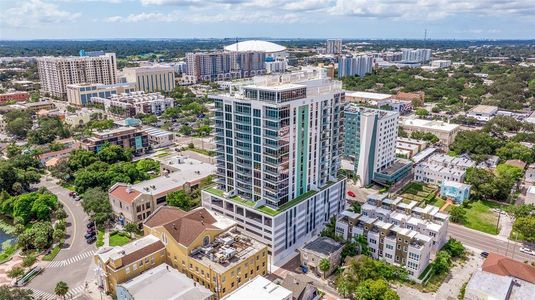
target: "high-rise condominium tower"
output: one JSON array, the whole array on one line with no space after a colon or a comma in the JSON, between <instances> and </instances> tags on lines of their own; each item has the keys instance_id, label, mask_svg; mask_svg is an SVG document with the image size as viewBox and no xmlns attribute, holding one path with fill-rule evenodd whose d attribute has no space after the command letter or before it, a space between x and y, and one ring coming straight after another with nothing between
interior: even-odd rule
<instances>
[{"instance_id":1,"label":"high-rise condominium tower","mask_svg":"<svg viewBox=\"0 0 535 300\"><path fill-rule=\"evenodd\" d=\"M326 54L341 54L342 52L342 40L340 39L328 39L326 42Z\"/></svg>"},{"instance_id":2,"label":"high-rise condominium tower","mask_svg":"<svg viewBox=\"0 0 535 300\"><path fill-rule=\"evenodd\" d=\"M41 92L57 98L66 98L67 94L67 85L74 84L89 83L87 84L99 83L108 85L117 83L117 69L115 53L107 53L89 52L94 54L91 55L81 52L83 56L55 57L43 57L37 58L37 63L41 86Z\"/></svg>"},{"instance_id":3,"label":"high-rise condominium tower","mask_svg":"<svg viewBox=\"0 0 535 300\"><path fill-rule=\"evenodd\" d=\"M342 149L344 93L339 82L329 81L322 69L307 69L296 73L272 76L254 77L254 84L230 88L230 93L213 96L216 108L215 117L217 156L217 188L205 189L202 196L203 205L235 219L246 234L269 245L275 264L323 229L325 223L344 208L345 179L337 177Z\"/></svg>"}]
</instances>

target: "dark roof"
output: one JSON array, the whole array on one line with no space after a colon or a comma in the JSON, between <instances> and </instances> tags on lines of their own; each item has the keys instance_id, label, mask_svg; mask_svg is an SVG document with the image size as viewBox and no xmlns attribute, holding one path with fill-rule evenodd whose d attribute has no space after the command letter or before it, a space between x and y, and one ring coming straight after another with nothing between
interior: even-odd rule
<instances>
[{"instance_id":1,"label":"dark roof","mask_svg":"<svg viewBox=\"0 0 535 300\"><path fill-rule=\"evenodd\" d=\"M151 227L161 226L165 224L173 221L185 215L186 212L178 208L170 206L160 206L145 220L144 225Z\"/></svg>"},{"instance_id":2,"label":"dark roof","mask_svg":"<svg viewBox=\"0 0 535 300\"><path fill-rule=\"evenodd\" d=\"M485 260L482 266L482 270L486 272L492 273L498 275L515 277L516 278L535 284L535 267L529 265L512 259L495 253L490 253L488 257Z\"/></svg>"},{"instance_id":3,"label":"dark roof","mask_svg":"<svg viewBox=\"0 0 535 300\"><path fill-rule=\"evenodd\" d=\"M320 237L302 247L304 248L303 249L319 253L324 255L329 256L343 247L343 245L328 237Z\"/></svg>"},{"instance_id":4,"label":"dark roof","mask_svg":"<svg viewBox=\"0 0 535 300\"><path fill-rule=\"evenodd\" d=\"M294 274L288 274L282 282L281 286L291 291L293 295L293 299L300 300L305 300L314 299L318 292L317 288L313 285L312 281L304 275L297 274L293 275Z\"/></svg>"}]
</instances>

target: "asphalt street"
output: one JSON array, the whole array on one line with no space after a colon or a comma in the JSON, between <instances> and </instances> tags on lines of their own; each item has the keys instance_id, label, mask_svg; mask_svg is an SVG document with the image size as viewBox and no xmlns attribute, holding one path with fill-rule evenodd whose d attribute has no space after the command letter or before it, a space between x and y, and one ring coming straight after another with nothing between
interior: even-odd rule
<instances>
[{"instance_id":1,"label":"asphalt street","mask_svg":"<svg viewBox=\"0 0 535 300\"><path fill-rule=\"evenodd\" d=\"M55 183L55 179L45 175L37 186L43 186L56 195L61 203L63 203L68 216L66 220L67 224L66 233L67 235L63 249L59 252L54 261L50 262L43 272L31 281L28 287L34 290L53 294L56 283L60 281L66 282L71 290L80 290L80 287L85 285L86 278L93 255L96 250L95 244L87 244L84 236L86 232L86 225L89 220L89 218L82 208L81 203L73 200L69 195L70 191Z\"/></svg>"},{"instance_id":2,"label":"asphalt street","mask_svg":"<svg viewBox=\"0 0 535 300\"><path fill-rule=\"evenodd\" d=\"M448 232L449 236L454 238L466 245L482 251L493 252L509 257L519 261L528 261L530 262L535 261L535 256L534 256L518 251L523 244L507 240L504 238L488 234L474 230L455 224L450 223L448 227Z\"/></svg>"}]
</instances>

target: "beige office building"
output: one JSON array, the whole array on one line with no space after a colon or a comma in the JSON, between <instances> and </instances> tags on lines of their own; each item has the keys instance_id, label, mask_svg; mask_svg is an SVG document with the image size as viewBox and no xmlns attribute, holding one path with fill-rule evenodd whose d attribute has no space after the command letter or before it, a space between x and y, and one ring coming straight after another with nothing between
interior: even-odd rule
<instances>
[{"instance_id":1,"label":"beige office building","mask_svg":"<svg viewBox=\"0 0 535 300\"><path fill-rule=\"evenodd\" d=\"M127 68L123 69L123 73L126 78L127 82L135 82L136 90L143 91L150 93L155 92L171 92L175 87L175 76L174 69L169 66L151 66L132 68Z\"/></svg>"},{"instance_id":2,"label":"beige office building","mask_svg":"<svg viewBox=\"0 0 535 300\"><path fill-rule=\"evenodd\" d=\"M415 132L426 132L431 133L438 137L441 144L445 146L449 146L454 140L457 134L460 130L460 126L456 124L447 123L443 121L430 120L416 119L407 119L402 122L401 127L410 134L410 133Z\"/></svg>"}]
</instances>

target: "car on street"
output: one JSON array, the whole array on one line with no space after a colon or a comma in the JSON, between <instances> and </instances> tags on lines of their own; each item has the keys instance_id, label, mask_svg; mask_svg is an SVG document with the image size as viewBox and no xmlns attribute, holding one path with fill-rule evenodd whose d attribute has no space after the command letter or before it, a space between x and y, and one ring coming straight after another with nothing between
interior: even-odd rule
<instances>
[{"instance_id":1,"label":"car on street","mask_svg":"<svg viewBox=\"0 0 535 300\"><path fill-rule=\"evenodd\" d=\"M96 235L93 235L93 236L87 239L86 240L87 243L90 244L96 241L97 237L96 239Z\"/></svg>"},{"instance_id":2,"label":"car on street","mask_svg":"<svg viewBox=\"0 0 535 300\"><path fill-rule=\"evenodd\" d=\"M530 249L526 247L520 247L519 251L527 254L532 255L534 255L535 257L535 251Z\"/></svg>"},{"instance_id":3,"label":"car on street","mask_svg":"<svg viewBox=\"0 0 535 300\"><path fill-rule=\"evenodd\" d=\"M480 253L481 257L486 258L489 256L489 253L485 251L484 251Z\"/></svg>"},{"instance_id":4,"label":"car on street","mask_svg":"<svg viewBox=\"0 0 535 300\"><path fill-rule=\"evenodd\" d=\"M95 237L95 232L93 231L94 232L90 232L84 235L85 239L89 239L93 237L94 235Z\"/></svg>"}]
</instances>

